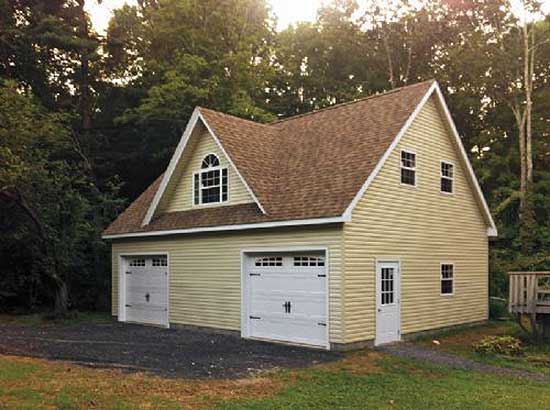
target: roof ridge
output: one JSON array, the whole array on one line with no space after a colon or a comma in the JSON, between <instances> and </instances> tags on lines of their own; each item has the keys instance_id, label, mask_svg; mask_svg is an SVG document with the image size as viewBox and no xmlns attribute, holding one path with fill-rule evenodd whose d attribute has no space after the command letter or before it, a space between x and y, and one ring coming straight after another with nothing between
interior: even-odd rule
<instances>
[{"instance_id":1,"label":"roof ridge","mask_svg":"<svg viewBox=\"0 0 550 410\"><path fill-rule=\"evenodd\" d=\"M279 119L267 124L268 125L275 125L287 121L330 110L340 108L344 106L350 105L372 99L389 95L390 94L401 91L407 88L411 88L417 86L423 85L423 84L436 82L436 80L432 78L432 79L416 83L403 86L379 93L369 95L355 100L343 102L316 110L283 118Z\"/></svg>"},{"instance_id":2,"label":"roof ridge","mask_svg":"<svg viewBox=\"0 0 550 410\"><path fill-rule=\"evenodd\" d=\"M267 127L269 128L272 123L264 123L245 118L230 114L220 111L200 106L195 107L200 110L204 110L208 111L228 117L239 120L243 121L256 125Z\"/></svg>"}]
</instances>

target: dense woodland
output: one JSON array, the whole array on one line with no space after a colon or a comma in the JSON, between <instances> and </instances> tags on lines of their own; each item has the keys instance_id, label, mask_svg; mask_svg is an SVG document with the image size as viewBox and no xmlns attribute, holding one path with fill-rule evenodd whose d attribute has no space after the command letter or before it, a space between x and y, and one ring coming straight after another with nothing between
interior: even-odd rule
<instances>
[{"instance_id":1,"label":"dense woodland","mask_svg":"<svg viewBox=\"0 0 550 410\"><path fill-rule=\"evenodd\" d=\"M53 306L58 315L70 309L105 309L109 306L110 268L109 244L101 240L101 232L117 214L163 171L194 107L200 105L258 121L268 121L313 110L435 77L443 88L463 140L498 225L499 237L490 243L491 294L506 295L505 271L512 269L550 269L550 21L537 2L526 2L513 9L505 0L456 0L413 2L371 0L361 8L352 0L325 2L315 22L298 24L279 33L267 0L139 0L136 7L125 6L114 13L105 36L94 32L82 0L0 0L0 255L0 309L35 309Z\"/></svg>"}]
</instances>

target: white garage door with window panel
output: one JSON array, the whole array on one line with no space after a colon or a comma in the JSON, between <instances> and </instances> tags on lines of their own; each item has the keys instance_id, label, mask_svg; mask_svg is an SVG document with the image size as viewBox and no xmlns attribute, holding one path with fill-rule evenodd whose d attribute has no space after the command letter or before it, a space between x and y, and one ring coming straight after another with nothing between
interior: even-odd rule
<instances>
[{"instance_id":1,"label":"white garage door with window panel","mask_svg":"<svg viewBox=\"0 0 550 410\"><path fill-rule=\"evenodd\" d=\"M165 253L156 255L134 255L121 257L121 265L119 293L119 320L123 321L168 326L168 257Z\"/></svg>"},{"instance_id":2,"label":"white garage door with window panel","mask_svg":"<svg viewBox=\"0 0 550 410\"><path fill-rule=\"evenodd\" d=\"M328 273L326 251L284 253L280 252L262 253L243 253L243 337L263 339L328 348L328 307L327 295Z\"/></svg>"}]
</instances>

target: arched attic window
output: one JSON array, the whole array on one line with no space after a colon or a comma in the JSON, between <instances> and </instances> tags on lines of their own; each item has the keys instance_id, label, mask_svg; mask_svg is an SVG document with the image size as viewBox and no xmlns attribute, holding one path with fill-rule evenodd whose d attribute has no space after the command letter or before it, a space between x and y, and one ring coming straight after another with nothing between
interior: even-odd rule
<instances>
[{"instance_id":1,"label":"arched attic window","mask_svg":"<svg viewBox=\"0 0 550 410\"><path fill-rule=\"evenodd\" d=\"M219 203L228 201L228 179L227 168L222 168L218 156L214 154L208 154L202 159L200 171L196 171L193 176L194 186L193 204L195 205Z\"/></svg>"},{"instance_id":2,"label":"arched attic window","mask_svg":"<svg viewBox=\"0 0 550 410\"><path fill-rule=\"evenodd\" d=\"M221 164L220 163L218 157L214 154L208 154L203 160L201 166L202 169L217 167Z\"/></svg>"}]
</instances>

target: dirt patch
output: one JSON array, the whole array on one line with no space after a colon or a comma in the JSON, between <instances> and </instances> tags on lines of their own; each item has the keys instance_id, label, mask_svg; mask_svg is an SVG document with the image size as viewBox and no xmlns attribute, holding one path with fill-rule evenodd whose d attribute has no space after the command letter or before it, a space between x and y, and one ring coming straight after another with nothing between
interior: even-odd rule
<instances>
[{"instance_id":1,"label":"dirt patch","mask_svg":"<svg viewBox=\"0 0 550 410\"><path fill-rule=\"evenodd\" d=\"M140 408L147 407L148 400L152 397L179 402L184 409L198 409L203 407L206 402L211 403L218 400L267 397L280 391L291 379L263 377L254 377L242 379L230 379L194 380L164 378L146 373L137 372L129 374L120 370L106 369L89 369L64 362L56 362L40 359L1 355L0 360L24 366L32 365L36 369L24 377L11 380L2 380L2 391L18 391L31 387L35 391L41 393L48 402L54 402L62 391L85 391L91 398L79 403L77 407L89 409L102 408L102 397L107 401L110 396L129 403L140 403Z\"/></svg>"},{"instance_id":2,"label":"dirt patch","mask_svg":"<svg viewBox=\"0 0 550 410\"><path fill-rule=\"evenodd\" d=\"M475 327L470 329L465 329L464 331L449 335L445 335L440 338L436 337L432 339L437 340L443 345L467 346L469 348L475 343L488 336L496 336L509 334L510 328L511 327L504 324L500 325L496 325L479 327ZM427 345L433 343L427 339L423 344Z\"/></svg>"},{"instance_id":3,"label":"dirt patch","mask_svg":"<svg viewBox=\"0 0 550 410\"><path fill-rule=\"evenodd\" d=\"M380 372L381 368L377 364L383 356L381 353L366 349L364 350L348 353L343 360L320 365L317 367L336 372L344 372L355 375L367 375Z\"/></svg>"}]
</instances>

